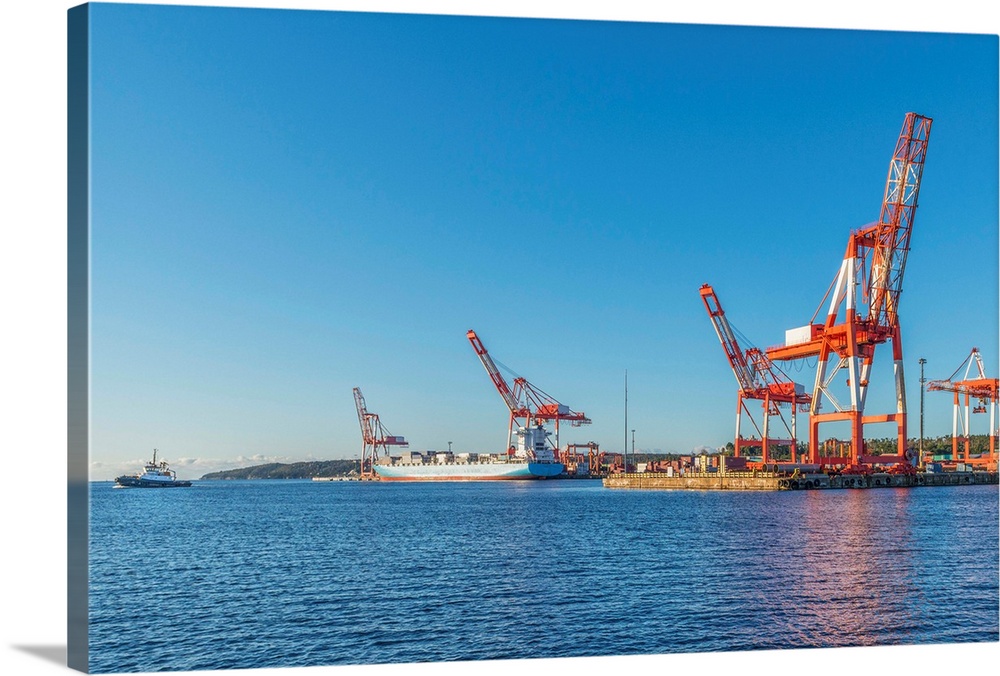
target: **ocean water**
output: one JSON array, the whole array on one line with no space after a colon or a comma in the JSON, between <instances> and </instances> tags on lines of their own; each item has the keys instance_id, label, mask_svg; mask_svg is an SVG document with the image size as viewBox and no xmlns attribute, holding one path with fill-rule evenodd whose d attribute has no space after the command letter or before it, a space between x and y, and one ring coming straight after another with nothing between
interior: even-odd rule
<instances>
[{"instance_id":1,"label":"ocean water","mask_svg":"<svg viewBox=\"0 0 1000 676\"><path fill-rule=\"evenodd\" d=\"M640 654L817 647L998 641L998 486L779 492L623 491L604 489L598 481L567 481L428 484L289 481L202 481L185 490L116 489L104 482L91 483L90 599L90 669L97 673Z\"/></svg>"}]
</instances>

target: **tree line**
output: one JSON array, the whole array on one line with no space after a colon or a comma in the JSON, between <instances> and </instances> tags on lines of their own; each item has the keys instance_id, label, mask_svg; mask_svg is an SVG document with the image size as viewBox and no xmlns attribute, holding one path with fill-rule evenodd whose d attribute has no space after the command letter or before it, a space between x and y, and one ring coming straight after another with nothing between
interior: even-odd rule
<instances>
[{"instance_id":1,"label":"tree line","mask_svg":"<svg viewBox=\"0 0 1000 676\"><path fill-rule=\"evenodd\" d=\"M272 479L310 479L314 477L344 477L358 474L359 460L343 459L341 460L317 461L290 463L270 463L250 467L219 471L206 474L200 478L206 480Z\"/></svg>"}]
</instances>

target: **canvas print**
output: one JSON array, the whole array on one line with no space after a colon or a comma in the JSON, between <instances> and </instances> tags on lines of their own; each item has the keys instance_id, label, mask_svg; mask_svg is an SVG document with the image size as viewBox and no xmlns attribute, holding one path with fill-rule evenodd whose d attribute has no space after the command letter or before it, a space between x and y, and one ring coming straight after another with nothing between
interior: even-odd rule
<instances>
[{"instance_id":1,"label":"canvas print","mask_svg":"<svg viewBox=\"0 0 1000 676\"><path fill-rule=\"evenodd\" d=\"M112 673L390 664L998 642L998 74L996 35L92 3L69 10L69 664L81 672Z\"/></svg>"}]
</instances>

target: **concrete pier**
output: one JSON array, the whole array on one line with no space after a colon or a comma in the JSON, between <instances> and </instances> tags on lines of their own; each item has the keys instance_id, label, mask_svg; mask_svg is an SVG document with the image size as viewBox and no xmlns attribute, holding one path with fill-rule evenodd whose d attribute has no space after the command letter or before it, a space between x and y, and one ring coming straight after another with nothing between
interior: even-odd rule
<instances>
[{"instance_id":1,"label":"concrete pier","mask_svg":"<svg viewBox=\"0 0 1000 676\"><path fill-rule=\"evenodd\" d=\"M780 472L688 472L682 475L671 475L655 472L645 472L614 475L602 480L605 488L628 489L706 490L742 490L765 491L794 490L884 488L997 484L1000 477L997 472L972 471L962 472L921 472L914 475L896 475L885 473L876 473L867 475L795 474Z\"/></svg>"}]
</instances>

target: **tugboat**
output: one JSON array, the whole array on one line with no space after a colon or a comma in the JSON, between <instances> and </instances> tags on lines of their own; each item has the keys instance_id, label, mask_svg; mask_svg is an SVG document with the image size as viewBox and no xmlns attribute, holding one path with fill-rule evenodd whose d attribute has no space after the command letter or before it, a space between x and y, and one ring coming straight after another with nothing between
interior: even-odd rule
<instances>
[{"instance_id":1,"label":"tugboat","mask_svg":"<svg viewBox=\"0 0 1000 676\"><path fill-rule=\"evenodd\" d=\"M160 488L181 487L190 487L192 482L177 480L175 472L169 468L165 461L156 462L157 449L154 449L152 460L145 465L143 472L133 475L122 475L115 479L116 487Z\"/></svg>"}]
</instances>

